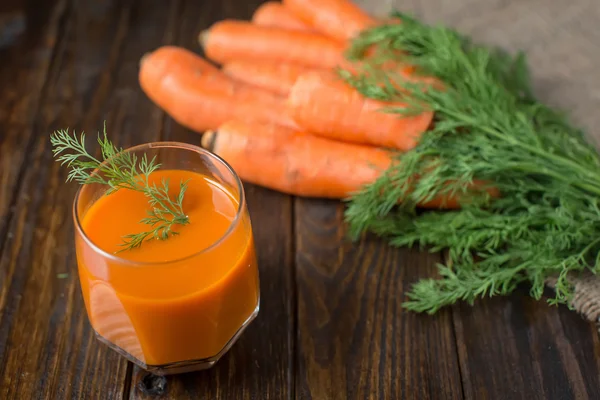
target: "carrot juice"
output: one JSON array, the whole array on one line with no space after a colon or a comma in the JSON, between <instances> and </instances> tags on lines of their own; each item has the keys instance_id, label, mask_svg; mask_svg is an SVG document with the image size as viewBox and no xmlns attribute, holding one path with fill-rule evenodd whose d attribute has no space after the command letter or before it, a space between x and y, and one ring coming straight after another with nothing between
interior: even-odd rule
<instances>
[{"instance_id":1,"label":"carrot juice","mask_svg":"<svg viewBox=\"0 0 600 400\"><path fill-rule=\"evenodd\" d=\"M123 249L123 237L145 231L149 226L141 222L148 214L150 207L147 197L139 191L123 189L107 194L93 185L84 185L77 197L74 211L77 228L76 241L78 267L83 296L91 325L101 340L146 369L164 373L187 371L209 367L225 352L258 311L259 297L258 272L249 216L245 205L241 183L230 168L215 156L193 146L178 144L157 144L144 150L162 155L161 168L147 176L150 184L169 181L169 193L176 196L180 182L188 182L182 205L190 223L172 228L177 233L165 240L149 239L137 248Z\"/></svg>"}]
</instances>

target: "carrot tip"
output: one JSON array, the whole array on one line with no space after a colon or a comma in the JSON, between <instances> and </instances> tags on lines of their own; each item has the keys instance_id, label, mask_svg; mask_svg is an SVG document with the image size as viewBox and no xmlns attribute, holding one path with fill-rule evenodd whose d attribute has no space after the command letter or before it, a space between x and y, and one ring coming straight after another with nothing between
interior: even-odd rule
<instances>
[{"instance_id":1,"label":"carrot tip","mask_svg":"<svg viewBox=\"0 0 600 400\"><path fill-rule=\"evenodd\" d=\"M200 46L204 49L206 48L206 44L208 41L209 36L210 34L209 30L204 30L199 34L198 39Z\"/></svg>"},{"instance_id":2,"label":"carrot tip","mask_svg":"<svg viewBox=\"0 0 600 400\"><path fill-rule=\"evenodd\" d=\"M201 141L201 146L207 150L212 151L214 150L215 145L217 136L215 132L209 130L205 132L202 136Z\"/></svg>"},{"instance_id":3,"label":"carrot tip","mask_svg":"<svg viewBox=\"0 0 600 400\"><path fill-rule=\"evenodd\" d=\"M150 52L146 52L140 59L139 64L140 68L148 58L149 58L151 54Z\"/></svg>"}]
</instances>

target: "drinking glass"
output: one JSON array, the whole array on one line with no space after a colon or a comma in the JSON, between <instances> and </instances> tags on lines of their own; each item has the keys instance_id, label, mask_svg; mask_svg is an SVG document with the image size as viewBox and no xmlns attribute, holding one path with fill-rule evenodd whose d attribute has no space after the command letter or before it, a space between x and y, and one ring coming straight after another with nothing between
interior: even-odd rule
<instances>
[{"instance_id":1,"label":"drinking glass","mask_svg":"<svg viewBox=\"0 0 600 400\"><path fill-rule=\"evenodd\" d=\"M142 368L159 375L192 371L209 368L232 346L259 311L259 279L251 226L242 184L238 176L224 160L200 147L176 142L161 142L141 145L125 150L140 159L144 153L161 164L160 169L192 171L203 175L227 191L239 206L235 216L226 232L210 246L203 245L180 257L173 254L169 261L149 262L134 262L105 251L94 244L82 226L82 220L95 202L107 193L107 185L83 184L74 200L75 241L79 276L88 317L98 339Z\"/></svg>"}]
</instances>

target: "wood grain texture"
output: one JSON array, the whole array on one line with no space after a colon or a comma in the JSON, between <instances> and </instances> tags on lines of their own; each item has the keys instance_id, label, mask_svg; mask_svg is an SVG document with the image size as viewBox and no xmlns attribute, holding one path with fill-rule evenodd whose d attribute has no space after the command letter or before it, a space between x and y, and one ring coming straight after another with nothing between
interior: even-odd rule
<instances>
[{"instance_id":1,"label":"wood grain texture","mask_svg":"<svg viewBox=\"0 0 600 400\"><path fill-rule=\"evenodd\" d=\"M14 215L14 205L26 154L33 144L33 136L30 132L34 129L35 119L39 111L43 92L48 75L57 40L64 34L59 24L66 12L66 1L49 2L38 10L39 14L32 15L29 19L36 20L36 29L31 29L19 42L8 48L0 50L0 128L0 249L5 242L9 221ZM16 4L11 5L16 8Z\"/></svg>"},{"instance_id":2,"label":"wood grain texture","mask_svg":"<svg viewBox=\"0 0 600 400\"><path fill-rule=\"evenodd\" d=\"M595 399L600 398L600 342L594 327L565 307L552 307L527 297L527 293L525 289L514 296L476 302L475 307L456 306L453 311L460 358L464 391L466 399Z\"/></svg>"},{"instance_id":3,"label":"wood grain texture","mask_svg":"<svg viewBox=\"0 0 600 400\"><path fill-rule=\"evenodd\" d=\"M135 366L129 395L133 399L157 398L174 399L267 399L282 400L291 398L293 394L293 338L292 333L294 318L292 199L288 196L254 186L245 184L246 195L253 225L260 275L261 303L259 315L233 347L211 370L167 377L163 395L145 395L141 389L146 373ZM207 28L215 21L225 18L248 18L261 1L186 2L177 5L177 17L178 29L175 36L153 44L157 47L162 44L176 44L201 54L197 39L198 33ZM173 140L199 145L201 136L182 127L167 116L164 125L163 140Z\"/></svg>"},{"instance_id":4,"label":"wood grain texture","mask_svg":"<svg viewBox=\"0 0 600 400\"><path fill-rule=\"evenodd\" d=\"M261 312L231 351L210 371L168 377L163 396L144 395L137 387L146 375L95 340L89 327L76 274L72 235L71 206L76 186L63 184L67 172L52 161L47 135L52 130L69 126L88 130L91 138L106 119L110 136L122 147L160 139L199 144L199 135L177 125L145 97L136 81L140 55L163 44L178 44L201 54L196 34L221 18L248 18L261 1L127 0L33 0L26 2L27 32L12 46L0 51L0 318L0 399L155 399L447 399L600 399L600 341L594 327L565 308L552 308L525 298L525 293L478 303L473 308L461 304L430 317L405 312L400 306L411 283L433 273L433 265L440 257L406 249L396 250L373 238L350 244L342 223L342 205L328 201L298 199L246 184L248 202L253 221L261 276ZM594 0L576 0L566 13L559 0L493 1L432 1L362 0L364 8L383 14L393 6L412 11L430 21L443 21L476 35L478 39L532 52L540 92L553 101L575 111L574 115L593 126L598 113L589 112L598 75L592 75L597 32L590 28L590 18L600 18ZM567 54L563 50L571 34L580 38ZM522 24L522 16L538 13L531 24Z\"/></svg>"},{"instance_id":5,"label":"wood grain texture","mask_svg":"<svg viewBox=\"0 0 600 400\"><path fill-rule=\"evenodd\" d=\"M23 2L12 0L5 0L0 3L0 49L14 45L25 31L25 19L26 15Z\"/></svg>"},{"instance_id":6,"label":"wood grain texture","mask_svg":"<svg viewBox=\"0 0 600 400\"><path fill-rule=\"evenodd\" d=\"M439 256L420 254L414 251L390 249L380 241L366 239L352 244L347 238L342 221L342 207L332 202L315 200L297 200L295 210L297 251L296 255L298 295L298 348L297 398L302 399L460 399L462 395L458 363L450 312L444 311L433 317L425 317L404 311L401 306L410 282L431 272L434 264L439 261Z\"/></svg>"},{"instance_id":7,"label":"wood grain texture","mask_svg":"<svg viewBox=\"0 0 600 400\"><path fill-rule=\"evenodd\" d=\"M7 274L3 287L7 300L3 308L1 344L20 342L20 346L8 345L3 352L2 375L5 379L3 387L5 398L49 398L55 395L73 395L87 390L82 379L74 372L80 368L89 374L86 384L98 383L98 391L108 391L107 398L113 398L122 389L117 385L113 392L105 387L116 378L125 376L126 364L110 362L116 359L89 347L91 336L87 328L82 303L76 293L77 281L72 269L74 260L71 243L72 235L69 204L73 197L75 187L61 187L65 175L55 167L51 156L46 132L52 131L54 122L79 121L82 115L74 109L74 88L78 86L88 91L93 88L89 81L82 81L75 85L71 77L77 45L73 33L78 33L76 11L73 4L66 4L65 18L62 22L63 34L51 42L54 46L48 78L42 91L44 103L33 120L32 129L20 133L31 143L25 156L26 168L20 179L16 205L17 212L11 221L5 247L0 264L0 269ZM64 375L57 374L59 366L67 367ZM58 273L68 273L67 279L58 279ZM107 45L97 48L100 53ZM62 380L63 376L68 380L67 384ZM85 63L78 66L85 68Z\"/></svg>"}]
</instances>

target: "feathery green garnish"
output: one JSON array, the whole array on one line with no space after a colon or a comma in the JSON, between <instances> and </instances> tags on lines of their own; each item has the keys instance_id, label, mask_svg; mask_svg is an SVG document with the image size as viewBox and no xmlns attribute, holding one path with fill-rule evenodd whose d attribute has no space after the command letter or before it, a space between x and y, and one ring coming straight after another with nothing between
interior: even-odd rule
<instances>
[{"instance_id":1,"label":"feathery green garnish","mask_svg":"<svg viewBox=\"0 0 600 400\"><path fill-rule=\"evenodd\" d=\"M448 249L449 263L439 266L440 278L422 280L414 285L404 306L414 311L433 313L442 307L461 301L473 302L478 297L510 294L519 283L529 282L532 297L540 299L547 278L558 278L552 303L566 302L573 293L567 276L587 270L597 274L600 264L600 158L594 148L585 141L581 132L568 123L561 114L536 100L530 88L528 70L523 56L511 57L497 50L475 44L449 28L428 26L403 14L394 14L402 23L376 27L365 32L355 40L349 54L350 58L364 60L364 70L357 76L341 70L341 76L367 97L389 101L402 101L410 106L405 109L389 107L388 112L406 114L427 108L435 112L435 126L423 135L416 149L397 156L398 161L379 179L351 198L345 215L354 236L369 230L389 238L394 246L418 245L430 247L434 251ZM442 90L420 84L403 82L399 76L382 72L378 64L395 59L413 65L424 75L438 78L445 85ZM460 211L416 213L415 205L445 193L462 195L465 201ZM476 179L488 182L502 193L500 198L490 199L485 191L471 191L467 185ZM375 47L375 56L369 59L363 57L365 50ZM397 199L405 199L399 207Z\"/></svg>"},{"instance_id":2,"label":"feathery green garnish","mask_svg":"<svg viewBox=\"0 0 600 400\"><path fill-rule=\"evenodd\" d=\"M143 193L147 198L151 208L148 212L148 217L141 220L142 223L149 225L149 230L141 233L124 235L121 251L134 249L141 246L144 241L152 239L165 240L179 232L173 231L173 225L185 225L190 222L184 211L182 205L188 182L181 182L178 195L173 199L169 194L169 179L162 180L160 186L149 182L148 176L161 167L154 157L150 161L145 153L140 159L134 154L115 147L107 138L106 127L104 127L104 134L97 137L101 148L102 161L88 153L85 147L85 134L71 136L67 130L60 130L53 133L50 138L56 161L71 168L66 181L76 181L81 184L88 184L95 183L109 186L106 195L121 189L133 190Z\"/></svg>"}]
</instances>

